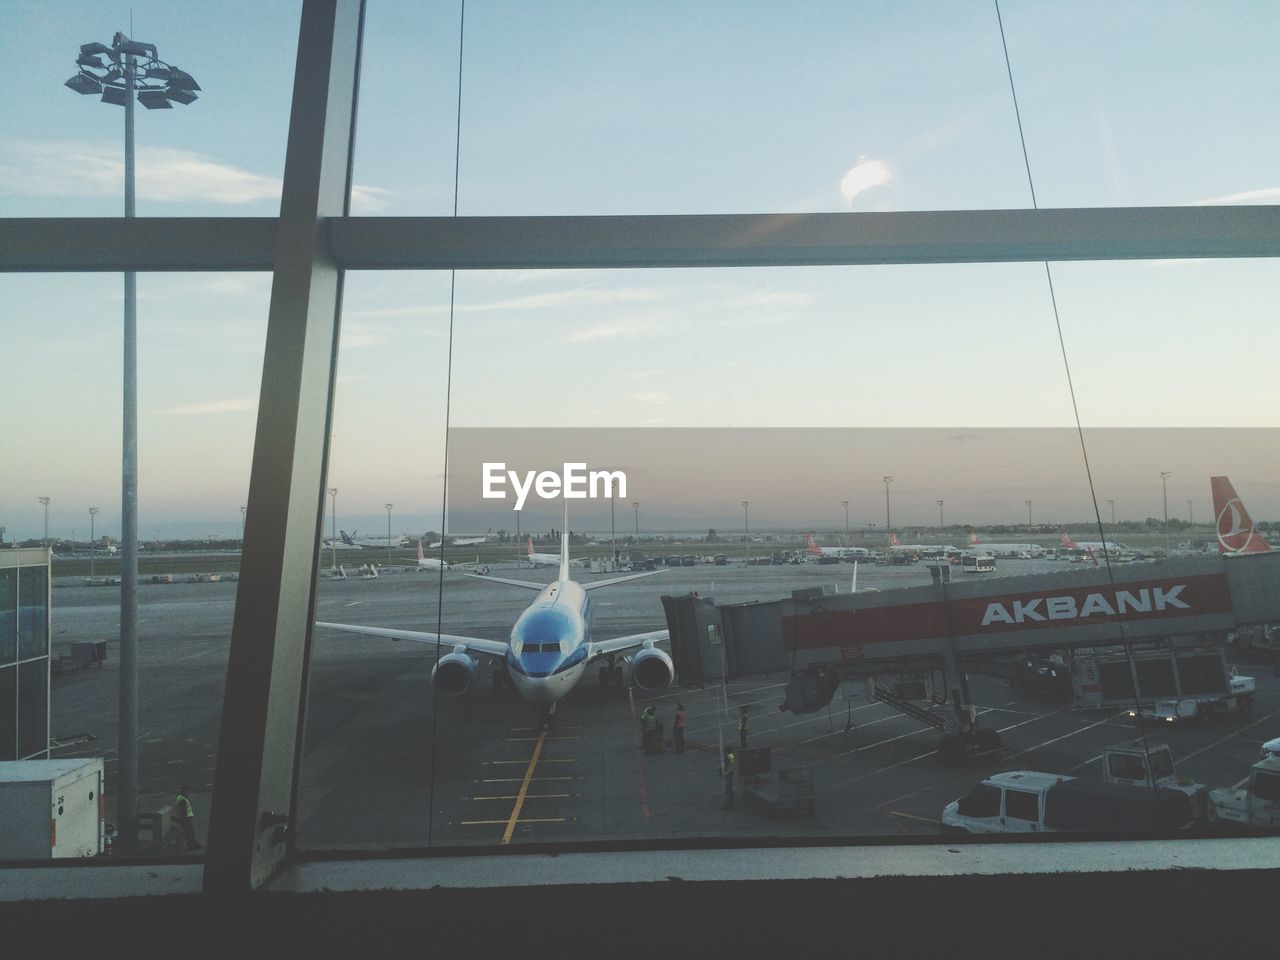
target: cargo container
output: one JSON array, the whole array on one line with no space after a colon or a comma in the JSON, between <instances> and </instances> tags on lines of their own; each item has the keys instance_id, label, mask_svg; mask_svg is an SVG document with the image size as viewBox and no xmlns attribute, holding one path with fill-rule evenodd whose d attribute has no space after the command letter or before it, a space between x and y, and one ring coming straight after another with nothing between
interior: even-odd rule
<instances>
[{"instance_id":1,"label":"cargo container","mask_svg":"<svg viewBox=\"0 0 1280 960\"><path fill-rule=\"evenodd\" d=\"M105 805L103 794L104 765L101 758L85 759L29 760L0 763L0 860L32 860L91 857L102 854Z\"/></svg>"}]
</instances>

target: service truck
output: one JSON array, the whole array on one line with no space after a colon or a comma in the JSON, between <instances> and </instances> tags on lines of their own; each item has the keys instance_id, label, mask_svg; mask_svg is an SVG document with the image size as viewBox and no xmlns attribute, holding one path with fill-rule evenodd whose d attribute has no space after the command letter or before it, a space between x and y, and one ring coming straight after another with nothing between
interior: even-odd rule
<instances>
[{"instance_id":1,"label":"service truck","mask_svg":"<svg viewBox=\"0 0 1280 960\"><path fill-rule=\"evenodd\" d=\"M1248 779L1235 787L1210 790L1208 797L1208 818L1211 823L1238 823L1261 827L1280 827L1280 758L1270 757L1253 764Z\"/></svg>"},{"instance_id":2,"label":"service truck","mask_svg":"<svg viewBox=\"0 0 1280 960\"><path fill-rule=\"evenodd\" d=\"M963 797L945 806L940 820L943 832L978 833L1014 833L1075 831L1142 830L1169 831L1195 824L1197 816L1191 798L1184 792L1166 787L1147 788L1115 783L1100 783L1063 775L1023 770L997 774L985 779Z\"/></svg>"}]
</instances>

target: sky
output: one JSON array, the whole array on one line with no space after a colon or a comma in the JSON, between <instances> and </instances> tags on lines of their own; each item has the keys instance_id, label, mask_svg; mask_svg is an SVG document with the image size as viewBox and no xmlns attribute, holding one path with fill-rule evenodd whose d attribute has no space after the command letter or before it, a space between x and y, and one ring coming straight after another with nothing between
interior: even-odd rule
<instances>
[{"instance_id":1,"label":"sky","mask_svg":"<svg viewBox=\"0 0 1280 960\"><path fill-rule=\"evenodd\" d=\"M1042 264L977 264L879 267L464 272L458 276L450 357L449 275L436 272L355 273L347 277L330 473L342 525L384 528L386 501L409 532L440 528L447 399L452 427L648 429L737 427L1050 428L1074 425L1072 402ZM1032 201L992 2L564 2L549 4L471 0L465 14L457 207L460 216L885 211L1030 207ZM1267 2L1006 2L1000 8L1040 207L1274 203L1280 198L1280 130L1269 120L1279 96L1280 6ZM11 0L0 7L0 45L10 66L12 112L0 132L0 216L116 216L122 213L122 111L65 89L79 44L131 31L201 83L200 100L171 111L138 111L138 214L154 216L276 215L300 4ZM1266 260L1055 263L1053 283L1080 416L1085 428L1276 427L1280 269ZM85 536L92 505L100 532L119 532L120 276L2 274L0 334L0 524L16 537L40 536L49 495L51 536ZM271 278L263 274L162 274L140 276L140 535L235 535L246 496ZM447 215L453 211L460 5L369 0L354 177L356 214ZM1210 470L1232 475L1259 517L1280 516L1277 463L1225 457ZM906 516L928 522L940 493L904 461L870 465L871 481L836 498L875 498L882 472L900 476ZM1208 499L1205 478L1175 470L1169 500ZM747 476L732 502L757 496ZM1129 497L1137 519L1152 509Z\"/></svg>"}]
</instances>

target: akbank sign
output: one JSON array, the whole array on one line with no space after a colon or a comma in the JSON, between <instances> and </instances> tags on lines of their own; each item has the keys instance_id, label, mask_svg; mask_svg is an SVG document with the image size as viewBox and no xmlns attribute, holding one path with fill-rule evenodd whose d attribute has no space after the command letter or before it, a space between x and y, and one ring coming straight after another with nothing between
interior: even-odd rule
<instances>
[{"instance_id":1,"label":"akbank sign","mask_svg":"<svg viewBox=\"0 0 1280 960\"><path fill-rule=\"evenodd\" d=\"M509 486L515 497L514 510L522 510L528 496L533 493L542 499L556 500L627 498L626 477L624 471L588 470L586 462L564 463L560 473L550 470L520 472L508 469L506 462L483 462L482 467L482 496L486 499L507 499Z\"/></svg>"}]
</instances>

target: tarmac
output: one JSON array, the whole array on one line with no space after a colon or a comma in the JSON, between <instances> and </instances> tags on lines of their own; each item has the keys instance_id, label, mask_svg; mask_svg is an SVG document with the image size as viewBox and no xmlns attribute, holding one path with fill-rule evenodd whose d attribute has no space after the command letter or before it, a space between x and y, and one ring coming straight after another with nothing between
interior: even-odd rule
<instances>
[{"instance_id":1,"label":"tarmac","mask_svg":"<svg viewBox=\"0 0 1280 960\"><path fill-rule=\"evenodd\" d=\"M843 684L827 710L801 716L779 711L787 676L773 675L651 693L600 687L592 666L544 731L537 709L509 690L495 691L483 666L476 689L460 697L436 696L429 681L434 652L426 645L315 631L300 799L299 846L305 850L398 849L614 841L672 841L707 838L936 836L941 808L991 773L1025 768L1100 779L1101 748L1139 736L1136 723L1114 710L1075 710L1062 700L980 676L969 678L981 725L999 730L1007 749L1000 755L954 766L935 757L936 731L867 698L862 683ZM139 589L140 805L146 811L171 803L180 784L190 783L201 839L216 786L212 780L237 582L146 584ZM317 620L423 630L503 639L530 597L525 591L461 576L385 571L378 579L319 580ZM118 591L76 584L53 590L52 632L55 647L66 641L109 639L107 663L52 679L52 735L67 743L54 757L102 756L106 759L108 820L113 820L117 769ZM828 585L847 593L853 565L684 567L593 593L595 639L665 627L660 596L694 591L722 602L781 598L795 588ZM1280 684L1270 665L1240 663L1238 672L1257 677L1253 712L1148 729L1150 741L1170 743L1179 774L1216 787L1234 784L1246 775L1263 742L1280 734ZM772 769L806 766L813 770L815 810L810 816L772 818L742 800L725 812L718 754L722 741L736 745L740 706L749 706L749 745L771 747ZM654 704L668 740L677 701L686 705L688 750L646 756L639 748L638 712ZM927 566L879 567L860 563L857 586L884 589L930 582ZM1072 568L1054 561L1001 561L996 576ZM493 574L550 580L553 570L495 569ZM950 705L934 708L950 720ZM596 576L574 568L584 582Z\"/></svg>"}]
</instances>

